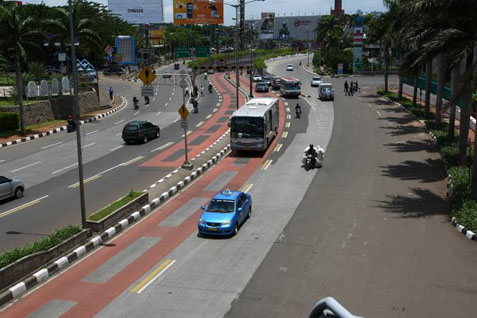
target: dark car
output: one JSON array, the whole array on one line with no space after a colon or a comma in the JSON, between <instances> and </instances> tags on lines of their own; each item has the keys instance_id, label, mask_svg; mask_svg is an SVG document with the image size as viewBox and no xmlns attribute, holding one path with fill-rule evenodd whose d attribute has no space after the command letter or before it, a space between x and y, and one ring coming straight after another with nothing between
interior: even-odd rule
<instances>
[{"instance_id":1,"label":"dark car","mask_svg":"<svg viewBox=\"0 0 477 318\"><path fill-rule=\"evenodd\" d=\"M277 76L273 76L272 79L272 83L271 85L273 90L277 90L280 89L280 85L281 77Z\"/></svg>"},{"instance_id":2,"label":"dark car","mask_svg":"<svg viewBox=\"0 0 477 318\"><path fill-rule=\"evenodd\" d=\"M124 67L120 66L111 66L109 67L103 71L103 74L106 75L122 75L126 73L126 71Z\"/></svg>"},{"instance_id":3,"label":"dark car","mask_svg":"<svg viewBox=\"0 0 477 318\"><path fill-rule=\"evenodd\" d=\"M149 140L154 138L158 138L160 135L160 129L158 126L151 123L147 121L132 121L127 123L123 129L122 137L126 144L129 144L135 142L139 143L140 142L145 143Z\"/></svg>"},{"instance_id":4,"label":"dark car","mask_svg":"<svg viewBox=\"0 0 477 318\"><path fill-rule=\"evenodd\" d=\"M269 88L267 84L264 82L260 82L256 84L255 89L256 92L269 92Z\"/></svg>"},{"instance_id":5,"label":"dark car","mask_svg":"<svg viewBox=\"0 0 477 318\"><path fill-rule=\"evenodd\" d=\"M263 79L264 82L269 86L273 85L272 84L272 77L268 76L264 76Z\"/></svg>"}]
</instances>

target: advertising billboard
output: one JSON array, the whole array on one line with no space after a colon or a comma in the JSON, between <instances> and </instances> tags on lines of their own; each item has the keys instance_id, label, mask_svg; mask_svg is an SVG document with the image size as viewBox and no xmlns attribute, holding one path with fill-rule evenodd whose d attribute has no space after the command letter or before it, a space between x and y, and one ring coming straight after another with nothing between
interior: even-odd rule
<instances>
[{"instance_id":1,"label":"advertising billboard","mask_svg":"<svg viewBox=\"0 0 477 318\"><path fill-rule=\"evenodd\" d=\"M119 16L123 20L130 24L143 24L162 23L164 22L163 5L163 0L108 0L108 9L114 14Z\"/></svg>"},{"instance_id":2,"label":"advertising billboard","mask_svg":"<svg viewBox=\"0 0 477 318\"><path fill-rule=\"evenodd\" d=\"M153 46L154 45L162 44L164 39L165 30L163 29L160 29L156 30L149 30L149 36L150 42Z\"/></svg>"},{"instance_id":3,"label":"advertising billboard","mask_svg":"<svg viewBox=\"0 0 477 318\"><path fill-rule=\"evenodd\" d=\"M224 7L223 0L218 0L214 1L210 0L173 0L173 12L174 24L223 24L224 20Z\"/></svg>"},{"instance_id":4,"label":"advertising billboard","mask_svg":"<svg viewBox=\"0 0 477 318\"><path fill-rule=\"evenodd\" d=\"M274 23L274 39L290 40L314 41L316 37L316 31L315 30L321 17L319 16L297 16L295 17L292 16L288 17L276 17Z\"/></svg>"},{"instance_id":5,"label":"advertising billboard","mask_svg":"<svg viewBox=\"0 0 477 318\"><path fill-rule=\"evenodd\" d=\"M261 15L260 27L259 34L259 38L262 39L273 39L274 30L275 14L274 12L262 12Z\"/></svg>"},{"instance_id":6,"label":"advertising billboard","mask_svg":"<svg viewBox=\"0 0 477 318\"><path fill-rule=\"evenodd\" d=\"M117 36L116 39L117 56L117 60L116 61L121 64L135 64L135 38L131 36Z\"/></svg>"}]
</instances>

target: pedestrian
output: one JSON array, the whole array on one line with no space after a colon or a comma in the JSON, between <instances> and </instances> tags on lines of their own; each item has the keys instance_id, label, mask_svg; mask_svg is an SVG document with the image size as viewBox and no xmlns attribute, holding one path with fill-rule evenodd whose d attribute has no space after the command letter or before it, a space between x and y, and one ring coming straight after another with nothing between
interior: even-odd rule
<instances>
[{"instance_id":1,"label":"pedestrian","mask_svg":"<svg viewBox=\"0 0 477 318\"><path fill-rule=\"evenodd\" d=\"M108 90L110 98L110 100L113 100L113 96L114 92L111 86L110 86Z\"/></svg>"},{"instance_id":2,"label":"pedestrian","mask_svg":"<svg viewBox=\"0 0 477 318\"><path fill-rule=\"evenodd\" d=\"M358 85L358 81L355 81L355 88L357 92L360 92L360 89Z\"/></svg>"},{"instance_id":3,"label":"pedestrian","mask_svg":"<svg viewBox=\"0 0 477 318\"><path fill-rule=\"evenodd\" d=\"M198 89L197 85L194 85L193 90L194 95L193 93L194 98L197 98L198 96Z\"/></svg>"},{"instance_id":4,"label":"pedestrian","mask_svg":"<svg viewBox=\"0 0 477 318\"><path fill-rule=\"evenodd\" d=\"M349 95L348 94L348 90L349 86L347 80L346 80L344 84L344 88L345 96Z\"/></svg>"},{"instance_id":5,"label":"pedestrian","mask_svg":"<svg viewBox=\"0 0 477 318\"><path fill-rule=\"evenodd\" d=\"M354 82L351 81L350 83L350 87L349 91L351 96L353 96L354 90Z\"/></svg>"},{"instance_id":6,"label":"pedestrian","mask_svg":"<svg viewBox=\"0 0 477 318\"><path fill-rule=\"evenodd\" d=\"M189 89L187 86L185 89L185 95L183 96L188 97L189 97Z\"/></svg>"},{"instance_id":7,"label":"pedestrian","mask_svg":"<svg viewBox=\"0 0 477 318\"><path fill-rule=\"evenodd\" d=\"M201 91L201 97L202 97L206 96L204 94L204 88L202 84L200 89Z\"/></svg>"}]
</instances>

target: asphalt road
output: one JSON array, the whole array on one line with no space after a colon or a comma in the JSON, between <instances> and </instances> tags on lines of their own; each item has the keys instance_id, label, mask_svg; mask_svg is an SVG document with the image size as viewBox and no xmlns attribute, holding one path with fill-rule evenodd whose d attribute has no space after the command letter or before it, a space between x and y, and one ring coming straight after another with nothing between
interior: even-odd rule
<instances>
[{"instance_id":1,"label":"asphalt road","mask_svg":"<svg viewBox=\"0 0 477 318\"><path fill-rule=\"evenodd\" d=\"M382 85L382 78L357 77L346 80L358 80L363 94L352 97L343 96L342 90L345 79L329 80L335 85L334 120L332 139L328 148L324 166L315 177L290 221L273 244L272 248L230 310L226 317L306 317L317 300L330 296L334 297L355 315L367 317L470 317L475 315L477 304L475 300L477 280L475 244L456 231L449 223L449 208L446 200L445 173L439 154L430 145L428 135L410 116L393 106L383 102L371 95L377 85ZM303 80L305 87L310 76L296 70L295 75Z\"/></svg>"},{"instance_id":2,"label":"asphalt road","mask_svg":"<svg viewBox=\"0 0 477 318\"><path fill-rule=\"evenodd\" d=\"M140 84L136 82L123 81L116 78L104 78L101 82L101 90L110 86L127 101L127 106L122 110L108 117L81 127L84 166L86 209L88 215L111 203L124 195L132 189L141 191L180 166L160 167L141 167L143 163L178 143L183 143L183 129L179 126L177 109L182 103L182 90L174 79L157 79L156 94L147 107L141 98L139 111L133 109L132 97L140 95ZM22 180L26 187L24 198L15 200L11 199L0 201L0 250L6 250L32 241L49 234L54 230L69 224L81 224L75 134L64 132L29 142L1 149L0 154L3 161L0 165L2 174L12 178ZM138 145L125 145L120 135L125 124L132 120L148 120L162 128L160 138ZM207 116L211 114L219 100L217 94L207 92L200 100L199 113L189 115L189 131L200 129L197 125L205 121ZM197 84L205 86L209 83L199 76Z\"/></svg>"}]
</instances>

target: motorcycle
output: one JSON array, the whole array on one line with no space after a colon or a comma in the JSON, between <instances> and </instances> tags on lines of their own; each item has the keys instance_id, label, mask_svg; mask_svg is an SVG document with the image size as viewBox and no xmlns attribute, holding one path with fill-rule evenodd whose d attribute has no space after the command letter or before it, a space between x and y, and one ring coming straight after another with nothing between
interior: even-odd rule
<instances>
[{"instance_id":1,"label":"motorcycle","mask_svg":"<svg viewBox=\"0 0 477 318\"><path fill-rule=\"evenodd\" d=\"M295 109L296 111L296 118L300 118L302 113L302 112L301 108L297 108Z\"/></svg>"},{"instance_id":2,"label":"motorcycle","mask_svg":"<svg viewBox=\"0 0 477 318\"><path fill-rule=\"evenodd\" d=\"M76 131L76 122L74 120L70 119L69 118L67 125L67 133Z\"/></svg>"},{"instance_id":3,"label":"motorcycle","mask_svg":"<svg viewBox=\"0 0 477 318\"><path fill-rule=\"evenodd\" d=\"M312 166L316 166L316 158L316 156L314 161L313 159L313 155L307 154L305 154L302 160L302 162L304 165L305 170L308 171L313 168L315 168ZM315 164L312 163L314 163L315 161Z\"/></svg>"},{"instance_id":4,"label":"motorcycle","mask_svg":"<svg viewBox=\"0 0 477 318\"><path fill-rule=\"evenodd\" d=\"M135 97L133 99L134 108L135 110L139 109L138 99Z\"/></svg>"},{"instance_id":5,"label":"motorcycle","mask_svg":"<svg viewBox=\"0 0 477 318\"><path fill-rule=\"evenodd\" d=\"M145 105L148 105L150 102L149 96L145 96Z\"/></svg>"},{"instance_id":6,"label":"motorcycle","mask_svg":"<svg viewBox=\"0 0 477 318\"><path fill-rule=\"evenodd\" d=\"M210 84L208 87L209 94L210 93L212 93L213 89L212 85Z\"/></svg>"},{"instance_id":7,"label":"motorcycle","mask_svg":"<svg viewBox=\"0 0 477 318\"><path fill-rule=\"evenodd\" d=\"M193 106L193 113L198 113L198 104L197 100L193 99L191 102Z\"/></svg>"}]
</instances>

